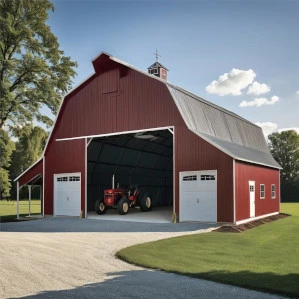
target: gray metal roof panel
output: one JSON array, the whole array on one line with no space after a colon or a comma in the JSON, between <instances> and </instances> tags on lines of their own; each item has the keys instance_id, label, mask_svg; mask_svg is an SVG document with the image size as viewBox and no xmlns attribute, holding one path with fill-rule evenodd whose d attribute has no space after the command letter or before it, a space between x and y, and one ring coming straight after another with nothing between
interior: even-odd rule
<instances>
[{"instance_id":1,"label":"gray metal roof panel","mask_svg":"<svg viewBox=\"0 0 299 299\"><path fill-rule=\"evenodd\" d=\"M281 168L275 160L270 152L261 128L237 115L210 103L196 96L167 84L169 90L186 124L189 129L232 157L240 160L276 168Z\"/></svg>"},{"instance_id":2,"label":"gray metal roof panel","mask_svg":"<svg viewBox=\"0 0 299 299\"><path fill-rule=\"evenodd\" d=\"M212 136L202 134L198 134L198 135L211 143L215 145L221 150L221 149L235 159L251 163L253 163L275 168L282 169L280 165L276 161L273 157L269 150L268 152L261 151L248 147L216 138Z\"/></svg>"},{"instance_id":3,"label":"gray metal roof panel","mask_svg":"<svg viewBox=\"0 0 299 299\"><path fill-rule=\"evenodd\" d=\"M184 92L170 86L168 87L188 127L201 133L213 136L220 139L256 149L262 151L268 152L269 150L263 134L261 128L246 120L244 120L238 116L231 113L227 113L227 110L217 108L198 97L189 95Z\"/></svg>"}]
</instances>

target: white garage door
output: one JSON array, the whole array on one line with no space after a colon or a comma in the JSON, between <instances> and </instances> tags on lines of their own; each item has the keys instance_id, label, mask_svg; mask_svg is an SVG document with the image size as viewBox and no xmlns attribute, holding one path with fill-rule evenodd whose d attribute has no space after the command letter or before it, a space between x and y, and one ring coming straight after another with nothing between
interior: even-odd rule
<instances>
[{"instance_id":1,"label":"white garage door","mask_svg":"<svg viewBox=\"0 0 299 299\"><path fill-rule=\"evenodd\" d=\"M208 171L184 172L180 172L180 213L179 217L180 221L206 221L217 222L217 170L210 170Z\"/></svg>"},{"instance_id":2,"label":"white garage door","mask_svg":"<svg viewBox=\"0 0 299 299\"><path fill-rule=\"evenodd\" d=\"M60 215L75 216L80 216L81 208L81 173L69 173L67 174L54 174L54 215L56 216Z\"/></svg>"}]
</instances>

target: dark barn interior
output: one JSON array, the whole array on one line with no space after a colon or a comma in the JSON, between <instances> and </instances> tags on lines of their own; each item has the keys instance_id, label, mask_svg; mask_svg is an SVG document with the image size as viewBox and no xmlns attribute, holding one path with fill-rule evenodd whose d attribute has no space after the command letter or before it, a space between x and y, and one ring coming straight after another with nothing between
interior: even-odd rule
<instances>
[{"instance_id":1,"label":"dark barn interior","mask_svg":"<svg viewBox=\"0 0 299 299\"><path fill-rule=\"evenodd\" d=\"M164 206L172 206L173 202L173 135L170 129L156 131L147 131L134 133L93 138L88 146L87 161L87 201L88 211L94 211L95 200L103 198L104 189L112 189L112 176L115 175L115 187L124 188L131 188L137 185L142 192L147 192L151 197L153 207Z\"/></svg>"}]
</instances>

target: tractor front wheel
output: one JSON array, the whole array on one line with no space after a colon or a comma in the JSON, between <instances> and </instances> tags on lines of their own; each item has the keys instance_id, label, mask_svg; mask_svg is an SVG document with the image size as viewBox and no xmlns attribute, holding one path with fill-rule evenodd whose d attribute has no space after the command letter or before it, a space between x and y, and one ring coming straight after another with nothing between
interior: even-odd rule
<instances>
[{"instance_id":1,"label":"tractor front wheel","mask_svg":"<svg viewBox=\"0 0 299 299\"><path fill-rule=\"evenodd\" d=\"M97 200L95 204L95 210L98 215L101 215L105 213L107 209L106 205L104 204L103 200Z\"/></svg>"},{"instance_id":2,"label":"tractor front wheel","mask_svg":"<svg viewBox=\"0 0 299 299\"><path fill-rule=\"evenodd\" d=\"M140 202L140 208L142 212L146 212L151 210L152 204L150 196L146 193L147 194L142 195Z\"/></svg>"},{"instance_id":3,"label":"tractor front wheel","mask_svg":"<svg viewBox=\"0 0 299 299\"><path fill-rule=\"evenodd\" d=\"M118 213L121 215L125 215L127 214L129 209L130 203L127 197L125 196L121 198L118 204L117 210L118 208Z\"/></svg>"}]
</instances>

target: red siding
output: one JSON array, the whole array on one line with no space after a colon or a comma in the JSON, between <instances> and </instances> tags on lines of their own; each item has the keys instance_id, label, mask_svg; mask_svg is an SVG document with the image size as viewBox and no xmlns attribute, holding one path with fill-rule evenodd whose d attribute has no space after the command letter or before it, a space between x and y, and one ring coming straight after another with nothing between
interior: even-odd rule
<instances>
[{"instance_id":1,"label":"red siding","mask_svg":"<svg viewBox=\"0 0 299 299\"><path fill-rule=\"evenodd\" d=\"M41 174L42 176L43 172L43 160L40 160L40 161L26 172L19 180L19 186L21 186L27 183L28 183L38 175Z\"/></svg>"},{"instance_id":2,"label":"red siding","mask_svg":"<svg viewBox=\"0 0 299 299\"><path fill-rule=\"evenodd\" d=\"M165 84L132 70L128 70L127 74L119 79L119 92L105 94L100 86L103 81L103 77L105 73L97 76L82 89L65 100L63 110L57 122L55 130L56 131L55 138L65 138L79 136L93 135L158 127L178 125L185 125L173 101ZM120 73L115 69L109 72L109 76L113 77Z\"/></svg>"},{"instance_id":3,"label":"red siding","mask_svg":"<svg viewBox=\"0 0 299 299\"><path fill-rule=\"evenodd\" d=\"M236 162L236 174L235 172L236 179L236 183L235 187L236 191L236 221L238 221L250 218L249 213L249 181L255 181L255 215L259 216L275 212L279 212L280 201L279 178L279 170L275 169L268 168L261 166L252 165L239 162ZM265 199L260 199L260 184L265 184ZM271 184L275 184L276 188L276 198L274 199L271 198Z\"/></svg>"},{"instance_id":4,"label":"red siding","mask_svg":"<svg viewBox=\"0 0 299 299\"><path fill-rule=\"evenodd\" d=\"M69 141L52 142L48 147L47 153L45 157L45 170L46 168L45 177L44 195L45 205L45 214L53 214L54 188L54 174L67 173L81 172L81 210L84 210L85 202L85 139L79 139L81 140Z\"/></svg>"},{"instance_id":5,"label":"red siding","mask_svg":"<svg viewBox=\"0 0 299 299\"><path fill-rule=\"evenodd\" d=\"M175 127L175 164L176 186L175 194L177 199L178 199L179 189L179 172L184 171L211 170L217 170L217 222L233 222L233 159L205 141L183 126L181 127ZM176 201L176 211L178 211L178 200Z\"/></svg>"}]
</instances>

